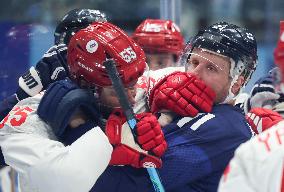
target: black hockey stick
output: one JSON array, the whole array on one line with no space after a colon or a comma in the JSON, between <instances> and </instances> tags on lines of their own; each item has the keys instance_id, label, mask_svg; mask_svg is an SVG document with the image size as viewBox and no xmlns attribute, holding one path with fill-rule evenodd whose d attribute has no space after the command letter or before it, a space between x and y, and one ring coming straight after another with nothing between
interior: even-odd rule
<instances>
[{"instance_id":1,"label":"black hockey stick","mask_svg":"<svg viewBox=\"0 0 284 192\"><path fill-rule=\"evenodd\" d=\"M112 82L112 85L116 93L127 120L128 125L129 125L134 136L135 138L136 136L134 130L136 126L137 122L132 108L126 95L125 90L118 73L117 71L115 62L112 60L108 60L104 62L104 66L106 67L106 70ZM165 191L157 171L154 167L148 167L147 170L154 188L156 192L163 192Z\"/></svg>"}]
</instances>

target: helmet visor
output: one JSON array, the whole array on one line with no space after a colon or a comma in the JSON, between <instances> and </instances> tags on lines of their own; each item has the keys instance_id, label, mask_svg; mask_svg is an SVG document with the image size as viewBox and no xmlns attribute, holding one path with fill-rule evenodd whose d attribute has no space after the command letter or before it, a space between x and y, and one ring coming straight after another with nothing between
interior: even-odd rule
<instances>
[{"instance_id":1,"label":"helmet visor","mask_svg":"<svg viewBox=\"0 0 284 192\"><path fill-rule=\"evenodd\" d=\"M222 74L222 76L229 76L230 80L232 78L229 71L231 66L230 67L231 63L230 58L227 57L217 53L211 51L206 49L196 48L195 48L190 52L184 53L182 56L182 60L181 65L185 67L185 71L198 73L199 69L203 69L201 71L207 75L217 75Z\"/></svg>"}]
</instances>

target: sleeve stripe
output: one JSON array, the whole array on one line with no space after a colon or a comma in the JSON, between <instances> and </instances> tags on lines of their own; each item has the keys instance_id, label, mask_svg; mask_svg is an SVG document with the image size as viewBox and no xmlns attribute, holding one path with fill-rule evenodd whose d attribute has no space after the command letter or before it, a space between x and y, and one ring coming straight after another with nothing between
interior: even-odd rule
<instances>
[{"instance_id":1,"label":"sleeve stripe","mask_svg":"<svg viewBox=\"0 0 284 192\"><path fill-rule=\"evenodd\" d=\"M201 118L192 125L191 128L193 131L197 130L202 124L206 122L215 117L215 116L214 114L210 114L210 113L206 115Z\"/></svg>"}]
</instances>

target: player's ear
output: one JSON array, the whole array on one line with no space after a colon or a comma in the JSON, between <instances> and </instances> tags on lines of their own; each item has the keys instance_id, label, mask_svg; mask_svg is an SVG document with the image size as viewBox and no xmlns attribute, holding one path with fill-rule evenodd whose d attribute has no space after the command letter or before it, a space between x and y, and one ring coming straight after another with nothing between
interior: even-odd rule
<instances>
[{"instance_id":1,"label":"player's ear","mask_svg":"<svg viewBox=\"0 0 284 192\"><path fill-rule=\"evenodd\" d=\"M239 92L243 85L245 80L243 76L239 76L239 77L233 86L232 85L231 92L235 95L237 95Z\"/></svg>"}]
</instances>

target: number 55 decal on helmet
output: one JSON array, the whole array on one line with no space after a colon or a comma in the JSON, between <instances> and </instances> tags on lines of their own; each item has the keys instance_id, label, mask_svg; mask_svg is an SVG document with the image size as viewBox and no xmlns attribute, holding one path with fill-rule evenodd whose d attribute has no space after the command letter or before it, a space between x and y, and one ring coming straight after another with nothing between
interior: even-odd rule
<instances>
[{"instance_id":1,"label":"number 55 decal on helmet","mask_svg":"<svg viewBox=\"0 0 284 192\"><path fill-rule=\"evenodd\" d=\"M136 54L131 47L129 47L123 50L123 51L119 53L125 62L126 61L128 63L132 62L132 60L136 59Z\"/></svg>"}]
</instances>

